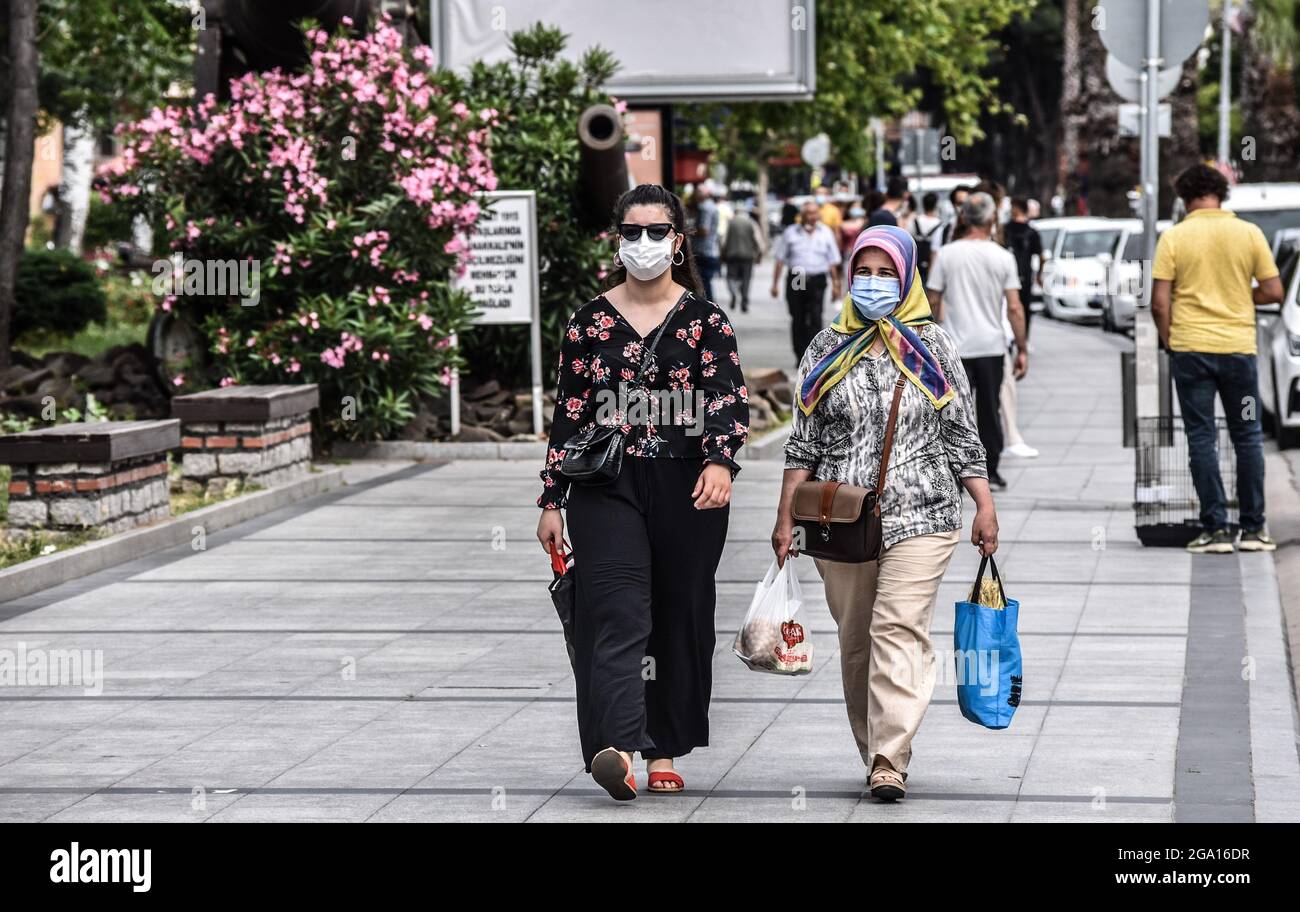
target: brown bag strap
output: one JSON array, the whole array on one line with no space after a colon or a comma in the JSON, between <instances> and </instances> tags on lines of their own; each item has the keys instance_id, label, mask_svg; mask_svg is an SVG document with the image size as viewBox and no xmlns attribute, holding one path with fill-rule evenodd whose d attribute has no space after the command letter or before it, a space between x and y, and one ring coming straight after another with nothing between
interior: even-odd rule
<instances>
[{"instance_id":1,"label":"brown bag strap","mask_svg":"<svg viewBox=\"0 0 1300 912\"><path fill-rule=\"evenodd\" d=\"M843 482L833 481L827 481L822 484L820 492L819 516L821 526L829 525L834 497L837 490Z\"/></svg>"},{"instance_id":2,"label":"brown bag strap","mask_svg":"<svg viewBox=\"0 0 1300 912\"><path fill-rule=\"evenodd\" d=\"M894 438L898 412L901 398L906 382L905 376L900 373L894 392L882 449L880 465L876 487L877 495L877 504L879 504L879 499L883 494L889 461Z\"/></svg>"}]
</instances>

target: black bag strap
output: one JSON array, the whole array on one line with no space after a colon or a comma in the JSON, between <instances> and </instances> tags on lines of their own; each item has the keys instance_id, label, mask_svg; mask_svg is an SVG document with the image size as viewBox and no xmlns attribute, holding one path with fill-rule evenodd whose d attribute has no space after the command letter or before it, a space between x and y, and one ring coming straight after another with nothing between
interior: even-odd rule
<instances>
[{"instance_id":1,"label":"black bag strap","mask_svg":"<svg viewBox=\"0 0 1300 912\"><path fill-rule=\"evenodd\" d=\"M675 312L690 292L686 291L677 301L674 306L664 318L649 348L643 352L640 367L632 383L633 387L639 384L662 335Z\"/></svg>"},{"instance_id":2,"label":"black bag strap","mask_svg":"<svg viewBox=\"0 0 1300 912\"><path fill-rule=\"evenodd\" d=\"M991 572L992 578L997 582L1000 595L1005 606L1008 602L1003 585L992 554L982 557L982 559L968 601L974 602L978 596L980 585L987 567Z\"/></svg>"}]
</instances>

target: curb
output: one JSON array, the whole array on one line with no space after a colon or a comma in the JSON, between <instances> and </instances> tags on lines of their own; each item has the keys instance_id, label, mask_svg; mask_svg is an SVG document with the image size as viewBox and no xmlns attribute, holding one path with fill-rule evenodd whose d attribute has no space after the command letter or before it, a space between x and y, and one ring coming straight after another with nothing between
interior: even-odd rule
<instances>
[{"instance_id":1,"label":"curb","mask_svg":"<svg viewBox=\"0 0 1300 912\"><path fill-rule=\"evenodd\" d=\"M1292 465L1300 466L1300 461L1293 463L1284 453L1266 450L1266 503L1268 507L1268 525L1279 546L1273 558L1282 610L1282 634L1289 661L1289 673L1293 699L1300 694L1300 496L1300 474ZM1300 724L1296 725L1296 748L1300 751Z\"/></svg>"},{"instance_id":2,"label":"curb","mask_svg":"<svg viewBox=\"0 0 1300 912\"><path fill-rule=\"evenodd\" d=\"M471 442L441 441L397 441L347 442L335 443L330 455L338 459L361 460L372 459L423 462L446 460L481 460L540 461L545 458L547 444L541 441ZM750 460L770 460L783 458L783 447L793 425L790 421L760 439L746 444L743 454Z\"/></svg>"},{"instance_id":3,"label":"curb","mask_svg":"<svg viewBox=\"0 0 1300 912\"><path fill-rule=\"evenodd\" d=\"M1282 596L1272 555L1237 552L1241 574L1247 654L1253 662L1254 674L1249 680L1248 695L1250 762L1253 784L1255 821L1263 823L1295 821L1300 813L1300 757L1297 753L1295 704L1292 695L1285 618L1282 611Z\"/></svg>"},{"instance_id":4,"label":"curb","mask_svg":"<svg viewBox=\"0 0 1300 912\"><path fill-rule=\"evenodd\" d=\"M374 442L339 442L334 444L331 454L334 458L353 459L407 460L417 462L441 460L524 460L541 462L545 457L547 444L543 441L469 442L441 441L378 441Z\"/></svg>"},{"instance_id":5,"label":"curb","mask_svg":"<svg viewBox=\"0 0 1300 912\"><path fill-rule=\"evenodd\" d=\"M752 461L765 461L784 460L784 445L792 430L793 424L792 419L755 441L747 443L745 447L741 452L742 464L745 459Z\"/></svg>"},{"instance_id":6,"label":"curb","mask_svg":"<svg viewBox=\"0 0 1300 912\"><path fill-rule=\"evenodd\" d=\"M0 571L0 604L136 559L150 553L191 541L195 524L201 525L207 535L343 485L343 469L331 467L285 485L258 491L192 511L157 523L98 540L64 551L33 559Z\"/></svg>"}]
</instances>

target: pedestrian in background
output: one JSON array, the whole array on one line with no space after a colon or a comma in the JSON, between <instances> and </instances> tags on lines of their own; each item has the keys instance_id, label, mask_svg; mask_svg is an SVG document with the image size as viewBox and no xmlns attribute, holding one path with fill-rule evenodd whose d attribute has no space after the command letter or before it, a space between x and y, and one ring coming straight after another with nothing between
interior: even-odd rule
<instances>
[{"instance_id":1,"label":"pedestrian in background","mask_svg":"<svg viewBox=\"0 0 1300 912\"><path fill-rule=\"evenodd\" d=\"M1009 216L1010 205L1005 193L1005 188L999 183L990 179L980 181L974 188L972 192L983 192L988 194L994 202L995 217L993 222L992 239L997 243L1005 246L1003 223Z\"/></svg>"},{"instance_id":2,"label":"pedestrian in background","mask_svg":"<svg viewBox=\"0 0 1300 912\"><path fill-rule=\"evenodd\" d=\"M1043 251L1041 235L1029 222L1029 203L1024 197L1012 197L1010 205L1010 219L1004 229L1004 244L1015 258L1021 285L1021 298L1025 308L1026 337L1029 333L1031 320L1030 304L1037 297L1032 289L1036 283L1041 288L1043 260Z\"/></svg>"},{"instance_id":3,"label":"pedestrian in background","mask_svg":"<svg viewBox=\"0 0 1300 912\"><path fill-rule=\"evenodd\" d=\"M800 207L795 204L792 199L786 198L782 204L780 224L782 229L797 223L800 211Z\"/></svg>"},{"instance_id":4,"label":"pedestrian in background","mask_svg":"<svg viewBox=\"0 0 1300 912\"><path fill-rule=\"evenodd\" d=\"M729 294L729 306L734 310L739 302L741 313L748 313L750 284L754 265L761 259L762 243L757 224L748 212L739 209L729 222L722 245L722 253L726 271L726 282Z\"/></svg>"},{"instance_id":5,"label":"pedestrian in background","mask_svg":"<svg viewBox=\"0 0 1300 912\"><path fill-rule=\"evenodd\" d=\"M976 191L967 198L960 214L966 230L961 238L944 244L934 259L928 284L934 317L940 322L954 340L973 391L980 436L986 451L989 484L1003 490L1007 484L998 471L1004 441L1000 412L1000 395L1006 347L1002 321L1004 297L1017 351L1012 367L1017 380L1025 375L1028 365L1023 308L1019 296L1019 278L1014 256L991 239L996 223L996 205L990 194Z\"/></svg>"},{"instance_id":6,"label":"pedestrian in background","mask_svg":"<svg viewBox=\"0 0 1300 912\"><path fill-rule=\"evenodd\" d=\"M964 230L961 215L965 202L970 193L972 188L966 185L959 185L951 190L949 194L949 201L953 208L953 212L938 237L939 243L932 246L932 257L942 245L958 238Z\"/></svg>"},{"instance_id":7,"label":"pedestrian in background","mask_svg":"<svg viewBox=\"0 0 1300 912\"><path fill-rule=\"evenodd\" d=\"M832 232L838 244L840 230L843 220L843 212L833 198L829 188L823 185L816 188L814 195L819 211L821 222Z\"/></svg>"},{"instance_id":8,"label":"pedestrian in background","mask_svg":"<svg viewBox=\"0 0 1300 912\"><path fill-rule=\"evenodd\" d=\"M1170 368L1178 396L1189 453L1189 466L1200 505L1201 532L1186 548L1193 553L1232 553L1235 539L1227 520L1226 496L1218 464L1218 435L1214 397L1220 398L1236 456L1240 538L1236 545L1245 551L1275 551L1276 544L1266 530L1264 464L1259 410L1255 306L1282 302L1285 292L1267 240L1259 227L1222 208L1230 189L1222 173L1205 164L1196 164L1181 172L1174 185L1187 210L1186 217L1159 236L1153 268L1152 314L1162 343L1170 350Z\"/></svg>"},{"instance_id":9,"label":"pedestrian in background","mask_svg":"<svg viewBox=\"0 0 1300 912\"><path fill-rule=\"evenodd\" d=\"M712 198L712 192L706 183L699 183L692 196L692 205L694 216L694 239L695 254L706 300L714 301L713 280L720 270L721 254L719 235L720 214L716 203Z\"/></svg>"},{"instance_id":10,"label":"pedestrian in background","mask_svg":"<svg viewBox=\"0 0 1300 912\"><path fill-rule=\"evenodd\" d=\"M923 281L927 280L933 251L937 246L935 242L944 225L944 221L938 215L938 195L932 191L924 194L922 198L922 209L912 221L911 228L917 247L917 259L918 269Z\"/></svg>"},{"instance_id":11,"label":"pedestrian in background","mask_svg":"<svg viewBox=\"0 0 1300 912\"><path fill-rule=\"evenodd\" d=\"M734 458L747 437L748 404L734 332L722 309L703 298L686 234L684 208L676 195L657 185L642 184L621 196L614 213L620 247L605 292L579 308L569 320L561 346L556 404L542 480L537 538L552 555L563 549L566 508L577 566L573 645L579 734L585 767L616 800L636 798L633 752L646 759L650 792L677 793L685 786L673 760L708 744L715 620L715 573L725 543L732 478L739 468ZM611 481L572 484L562 471L567 447L577 435L600 427L626 427L621 464ZM632 398L666 400L682 389L700 391L694 403L666 417L647 409L642 420L633 419ZM654 658L654 675L643 677L646 657Z\"/></svg>"},{"instance_id":12,"label":"pedestrian in background","mask_svg":"<svg viewBox=\"0 0 1300 912\"><path fill-rule=\"evenodd\" d=\"M1010 217L1003 229L1003 243L1015 258L1020 282L1020 294L1024 315L1026 341L1030 331L1032 313L1031 302L1036 297L1032 289L1036 283L1041 287L1042 251L1041 235L1029 223L1029 203L1022 197L1013 197L1010 201ZM1004 443L1003 454L1021 458L1036 458L1039 454L1038 450L1027 444L1017 424L1018 404L1017 380L1014 375L1015 344L1013 331L1004 313L1004 334L1007 344L1000 398Z\"/></svg>"},{"instance_id":13,"label":"pedestrian in background","mask_svg":"<svg viewBox=\"0 0 1300 912\"><path fill-rule=\"evenodd\" d=\"M850 205L847 217L841 226L840 237L840 247L842 255L846 256L853 247L858 235L866 226L867 212L860 199L855 199Z\"/></svg>"},{"instance_id":14,"label":"pedestrian in background","mask_svg":"<svg viewBox=\"0 0 1300 912\"><path fill-rule=\"evenodd\" d=\"M1018 380L1015 375L1015 357L1017 352L1014 333L1007 315L1006 303L1004 298L1003 315L1003 331L1005 341L1003 375L999 391L999 402L1004 444L1002 455L1029 459L1038 458L1039 451L1026 443L1018 426ZM1028 307L1024 306L1027 321Z\"/></svg>"},{"instance_id":15,"label":"pedestrian in background","mask_svg":"<svg viewBox=\"0 0 1300 912\"><path fill-rule=\"evenodd\" d=\"M847 261L846 276L851 289L834 324L818 333L801 361L793 426L785 447L785 471L772 542L778 563L797 550L792 509L795 487L811 478L875 489L894 391L902 383L890 462L879 498L884 549L876 560L859 563L815 561L838 630L844 694L851 726L874 798L893 801L904 796L912 743L934 691L934 655L929 632L936 592L959 541L962 524L961 488L977 503L970 539L985 556L997 550L998 523L986 476L985 453L974 425L970 392L954 341L934 322L915 267L916 247L909 232L896 226L864 229Z\"/></svg>"},{"instance_id":16,"label":"pedestrian in background","mask_svg":"<svg viewBox=\"0 0 1300 912\"><path fill-rule=\"evenodd\" d=\"M842 260L837 238L821 221L821 207L811 199L803 205L799 223L786 228L781 235L775 255L775 265L771 293L774 298L779 296L783 267L787 270L785 288L786 300L791 319L791 338L796 362L801 358L809 342L823 326L823 304L827 285L831 287L833 300L839 300L841 291L838 267Z\"/></svg>"},{"instance_id":17,"label":"pedestrian in background","mask_svg":"<svg viewBox=\"0 0 1300 912\"><path fill-rule=\"evenodd\" d=\"M889 177L884 200L876 210L871 212L868 218L868 227L874 227L880 225L897 225L904 209L908 192L906 179L900 176Z\"/></svg>"}]
</instances>

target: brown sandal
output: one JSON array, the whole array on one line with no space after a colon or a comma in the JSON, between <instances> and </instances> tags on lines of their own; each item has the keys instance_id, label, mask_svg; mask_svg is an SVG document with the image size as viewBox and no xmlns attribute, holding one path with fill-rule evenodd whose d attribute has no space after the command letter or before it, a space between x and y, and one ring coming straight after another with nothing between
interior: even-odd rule
<instances>
[{"instance_id":1,"label":"brown sandal","mask_svg":"<svg viewBox=\"0 0 1300 912\"><path fill-rule=\"evenodd\" d=\"M872 770L869 781L871 796L882 801L891 802L905 797L906 791L903 776L890 767L881 765Z\"/></svg>"}]
</instances>

